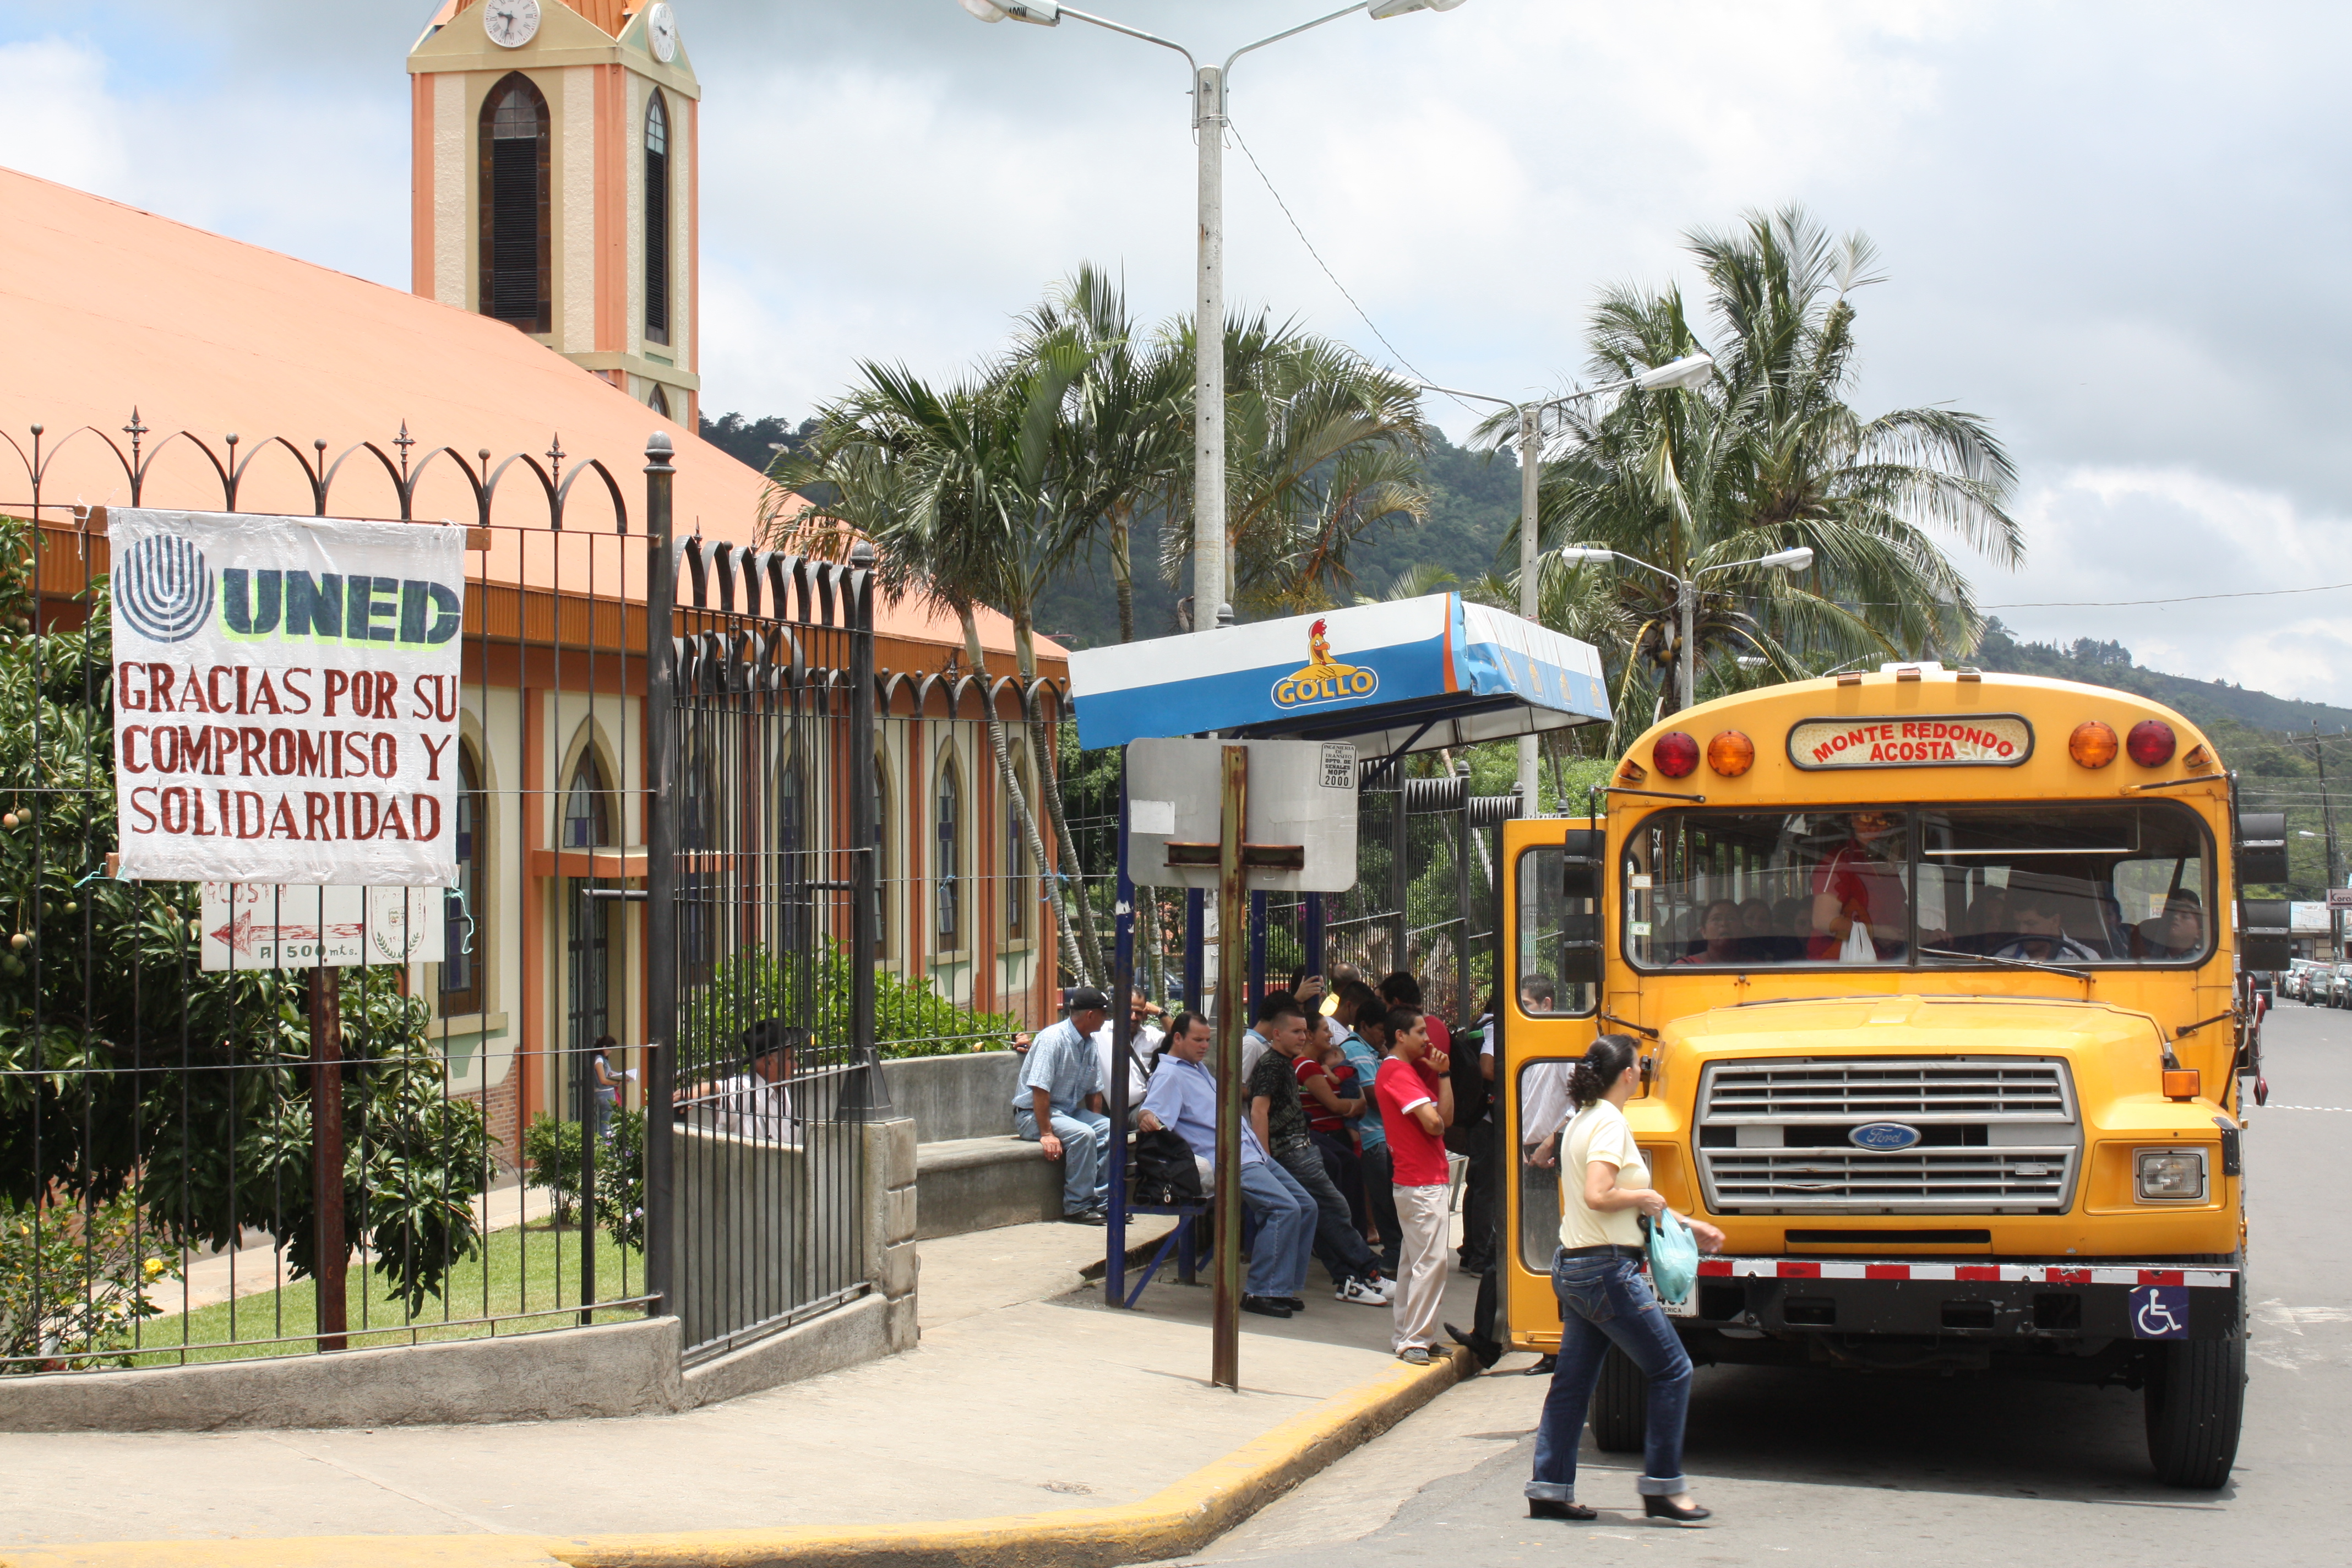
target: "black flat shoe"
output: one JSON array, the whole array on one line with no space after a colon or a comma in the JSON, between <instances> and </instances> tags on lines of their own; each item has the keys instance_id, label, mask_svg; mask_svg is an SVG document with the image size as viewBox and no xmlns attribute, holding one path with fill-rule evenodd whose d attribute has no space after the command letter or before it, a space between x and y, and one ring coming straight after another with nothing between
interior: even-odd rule
<instances>
[{"instance_id":1,"label":"black flat shoe","mask_svg":"<svg viewBox=\"0 0 2352 1568\"><path fill-rule=\"evenodd\" d=\"M1546 1354L1538 1357L1537 1361L1525 1370L1525 1376L1549 1375L1555 1369L1557 1362L1556 1354Z\"/></svg>"},{"instance_id":2,"label":"black flat shoe","mask_svg":"<svg viewBox=\"0 0 2352 1568\"><path fill-rule=\"evenodd\" d=\"M1278 1299L1244 1295L1240 1304L1243 1311L1286 1320L1293 1315L1292 1310Z\"/></svg>"},{"instance_id":3,"label":"black flat shoe","mask_svg":"<svg viewBox=\"0 0 2352 1568\"><path fill-rule=\"evenodd\" d=\"M1528 1516L1533 1519L1570 1521L1591 1521L1598 1517L1594 1509L1571 1502L1530 1498L1528 1501Z\"/></svg>"},{"instance_id":4,"label":"black flat shoe","mask_svg":"<svg viewBox=\"0 0 2352 1568\"><path fill-rule=\"evenodd\" d=\"M1711 1511L1704 1507L1678 1508L1666 1498L1658 1496L1645 1496L1644 1500L1644 1512L1647 1517L1665 1520L1678 1523L1696 1523L1711 1517Z\"/></svg>"},{"instance_id":5,"label":"black flat shoe","mask_svg":"<svg viewBox=\"0 0 2352 1568\"><path fill-rule=\"evenodd\" d=\"M1449 1323L1442 1326L1454 1342L1469 1350L1477 1361L1482 1371L1492 1368L1503 1353L1503 1347L1488 1336L1471 1331L1465 1331Z\"/></svg>"}]
</instances>

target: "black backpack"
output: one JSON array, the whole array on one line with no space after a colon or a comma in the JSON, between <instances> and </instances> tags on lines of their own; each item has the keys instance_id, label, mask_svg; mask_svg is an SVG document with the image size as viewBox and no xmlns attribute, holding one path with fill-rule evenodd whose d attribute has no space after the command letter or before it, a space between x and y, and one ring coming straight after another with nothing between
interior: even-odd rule
<instances>
[{"instance_id":1,"label":"black backpack","mask_svg":"<svg viewBox=\"0 0 2352 1568\"><path fill-rule=\"evenodd\" d=\"M1201 1202L1204 1196L1192 1148L1178 1132L1164 1128L1139 1134L1134 1146L1135 1173L1132 1185L1133 1202L1143 1205L1162 1206Z\"/></svg>"}]
</instances>

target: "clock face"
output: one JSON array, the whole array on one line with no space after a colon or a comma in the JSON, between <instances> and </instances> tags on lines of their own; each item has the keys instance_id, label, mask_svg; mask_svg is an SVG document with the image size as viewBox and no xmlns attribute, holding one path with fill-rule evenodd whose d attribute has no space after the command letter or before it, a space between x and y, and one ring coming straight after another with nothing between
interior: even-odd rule
<instances>
[{"instance_id":1,"label":"clock face","mask_svg":"<svg viewBox=\"0 0 2352 1568\"><path fill-rule=\"evenodd\" d=\"M647 12L647 31L652 51L658 60L666 64L673 61L677 49L677 23L671 8L667 3L656 3Z\"/></svg>"},{"instance_id":2,"label":"clock face","mask_svg":"<svg viewBox=\"0 0 2352 1568\"><path fill-rule=\"evenodd\" d=\"M485 0L482 11L485 32L493 43L507 48L521 47L534 37L541 21L539 0Z\"/></svg>"}]
</instances>

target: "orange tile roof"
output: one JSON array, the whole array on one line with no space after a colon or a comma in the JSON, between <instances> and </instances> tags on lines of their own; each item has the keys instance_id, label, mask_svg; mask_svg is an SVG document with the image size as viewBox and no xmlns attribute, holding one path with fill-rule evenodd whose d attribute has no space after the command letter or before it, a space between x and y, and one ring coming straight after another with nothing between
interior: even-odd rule
<instances>
[{"instance_id":1,"label":"orange tile roof","mask_svg":"<svg viewBox=\"0 0 2352 1568\"><path fill-rule=\"evenodd\" d=\"M643 449L652 430L665 429L675 447L674 525L678 531L748 542L757 527L761 475L507 324L14 171L0 169L0 209L10 214L9 243L0 247L0 338L10 349L10 374L0 378L0 429L30 456L33 424L43 425L42 516L57 522L73 504L129 505L130 483L117 452L135 405L153 459L141 500L147 505L217 510L225 502L215 466L189 441L157 448L173 431L192 431L223 456L230 431L249 460L236 497L237 510L312 512L311 490L292 453L266 444L280 436L310 459L314 437L327 440L326 460L365 440L389 452L404 421L419 464L436 448L541 455L560 437L568 469L599 458L619 482L632 534L643 533ZM357 451L336 479L328 510L338 515L397 517L397 492L375 458ZM472 522L478 510L469 487L445 457L419 482L414 516ZM877 630L887 637L961 647L956 622L908 602L877 611ZM517 464L496 491L491 522L543 530L548 511L539 484ZM567 501L566 530L611 531L614 513L602 484L585 476ZM0 451L0 510L23 514L35 500L25 462ZM982 618L982 645L992 655L1011 653L1011 623L992 612ZM494 577L544 569L492 561ZM1062 651L1041 640L1040 653L1058 665Z\"/></svg>"}]
</instances>

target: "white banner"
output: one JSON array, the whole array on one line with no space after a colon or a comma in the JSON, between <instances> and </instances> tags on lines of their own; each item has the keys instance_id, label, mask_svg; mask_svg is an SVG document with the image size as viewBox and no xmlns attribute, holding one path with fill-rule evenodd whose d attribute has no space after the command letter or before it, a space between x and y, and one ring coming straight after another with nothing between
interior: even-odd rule
<instances>
[{"instance_id":1,"label":"white banner","mask_svg":"<svg viewBox=\"0 0 2352 1568\"><path fill-rule=\"evenodd\" d=\"M214 971L443 962L446 957L446 893L438 889L205 882L201 887L200 969Z\"/></svg>"},{"instance_id":2,"label":"white banner","mask_svg":"<svg viewBox=\"0 0 2352 1568\"><path fill-rule=\"evenodd\" d=\"M110 510L120 876L127 879L430 888L456 885L455 826L465 531L454 527L292 517Z\"/></svg>"}]
</instances>

